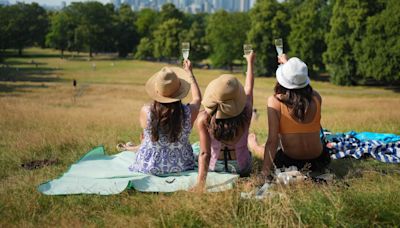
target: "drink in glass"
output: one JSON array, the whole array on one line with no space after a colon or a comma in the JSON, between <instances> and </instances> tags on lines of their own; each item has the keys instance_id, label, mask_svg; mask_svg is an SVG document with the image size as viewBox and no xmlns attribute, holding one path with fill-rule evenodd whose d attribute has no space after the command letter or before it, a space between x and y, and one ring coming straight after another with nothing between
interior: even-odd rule
<instances>
[{"instance_id":1,"label":"drink in glass","mask_svg":"<svg viewBox=\"0 0 400 228\"><path fill-rule=\"evenodd\" d=\"M277 38L279 39L275 39L275 42L276 50L278 54L278 56L282 55L283 53L283 42L282 38Z\"/></svg>"},{"instance_id":2,"label":"drink in glass","mask_svg":"<svg viewBox=\"0 0 400 228\"><path fill-rule=\"evenodd\" d=\"M189 56L190 47L190 43L188 42L183 42L181 45L183 46L181 47L182 53L184 60L187 60Z\"/></svg>"},{"instance_id":3,"label":"drink in glass","mask_svg":"<svg viewBox=\"0 0 400 228\"><path fill-rule=\"evenodd\" d=\"M252 45L250 44L245 44L243 45L244 55L247 55L251 53L252 49Z\"/></svg>"}]
</instances>

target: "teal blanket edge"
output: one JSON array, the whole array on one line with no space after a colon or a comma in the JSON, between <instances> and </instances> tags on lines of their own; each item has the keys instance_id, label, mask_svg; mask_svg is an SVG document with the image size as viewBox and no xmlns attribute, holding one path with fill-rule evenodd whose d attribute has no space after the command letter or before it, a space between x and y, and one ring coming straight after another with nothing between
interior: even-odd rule
<instances>
[{"instance_id":1,"label":"teal blanket edge","mask_svg":"<svg viewBox=\"0 0 400 228\"><path fill-rule=\"evenodd\" d=\"M38 191L47 195L95 194L104 195L118 194L127 189L134 189L141 192L168 192L185 191L196 185L197 175L197 169L180 173L163 176L156 176L128 171L128 167L134 160L137 153L126 151L113 155L107 155L104 146L97 146L81 157L76 163L72 164L66 172L56 179L43 183L38 186ZM209 172L207 180L207 191L212 192L216 192L228 190L233 188L238 177L236 174L226 173ZM194 151L196 152L198 145L196 142L193 146Z\"/></svg>"}]
</instances>

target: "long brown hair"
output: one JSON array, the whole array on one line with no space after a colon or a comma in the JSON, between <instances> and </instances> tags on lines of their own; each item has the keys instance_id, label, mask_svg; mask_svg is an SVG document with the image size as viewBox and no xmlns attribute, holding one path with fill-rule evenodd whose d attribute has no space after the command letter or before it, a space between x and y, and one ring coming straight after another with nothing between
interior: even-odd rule
<instances>
[{"instance_id":1,"label":"long brown hair","mask_svg":"<svg viewBox=\"0 0 400 228\"><path fill-rule=\"evenodd\" d=\"M162 103L154 101L150 109L151 115L151 131L152 141L154 142L159 140L159 133L167 134L170 142L174 142L178 141L179 136L182 130L183 112L182 105L181 101L177 101L172 103Z\"/></svg>"},{"instance_id":2,"label":"long brown hair","mask_svg":"<svg viewBox=\"0 0 400 228\"><path fill-rule=\"evenodd\" d=\"M209 130L210 134L212 134L215 139L219 141L231 141L236 138L241 131L243 132L244 129L247 124L249 124L249 113L247 105L243 110L238 116L226 119L217 119L215 113L212 114L211 117L209 124Z\"/></svg>"},{"instance_id":3,"label":"long brown hair","mask_svg":"<svg viewBox=\"0 0 400 228\"><path fill-rule=\"evenodd\" d=\"M284 87L278 83L276 83L274 90L275 91L275 95L274 95L277 99L288 107L292 115L296 118L301 121L301 122L305 120L305 118L306 112L310 104L312 99L313 91L312 87L309 85L303 88L299 89L288 89ZM276 96L279 95L281 96Z\"/></svg>"}]
</instances>

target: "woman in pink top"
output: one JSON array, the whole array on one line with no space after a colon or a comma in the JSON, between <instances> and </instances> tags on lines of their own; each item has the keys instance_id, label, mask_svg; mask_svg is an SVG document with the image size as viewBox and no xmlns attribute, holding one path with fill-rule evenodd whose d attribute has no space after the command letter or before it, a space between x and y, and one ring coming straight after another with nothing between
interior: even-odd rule
<instances>
[{"instance_id":1,"label":"woman in pink top","mask_svg":"<svg viewBox=\"0 0 400 228\"><path fill-rule=\"evenodd\" d=\"M255 59L255 55L252 51L250 54L245 56L247 63L247 74L244 88L241 84L233 75L225 74L210 82L206 89L202 103L205 110L199 113L197 124L199 132L200 142L200 151L198 160L199 166L199 170L197 186L200 190L204 190L208 170L213 171L219 170L216 168L217 160L224 160L222 171L231 172L235 172L243 176L249 176L251 169L251 155L247 147L247 138L252 114L253 104L253 93L254 81L253 66ZM236 167L228 166L228 160L237 162Z\"/></svg>"}]
</instances>

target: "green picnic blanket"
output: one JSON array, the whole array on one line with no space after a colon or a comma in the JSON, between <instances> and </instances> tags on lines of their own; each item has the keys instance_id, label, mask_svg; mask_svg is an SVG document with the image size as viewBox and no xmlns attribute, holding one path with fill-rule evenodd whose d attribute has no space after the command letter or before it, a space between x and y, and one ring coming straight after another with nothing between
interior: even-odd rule
<instances>
[{"instance_id":1,"label":"green picnic blanket","mask_svg":"<svg viewBox=\"0 0 400 228\"><path fill-rule=\"evenodd\" d=\"M132 188L138 191L145 192L173 192L183 190L188 190L196 184L197 176L197 169L176 174L172 174L164 176L157 176L134 172L128 170L129 165L135 160L136 153L127 151L112 155L107 155L103 147L99 146L86 153L82 158L70 167L68 171L58 178L39 185L38 190L44 194L49 195L88 194L97 194L104 195L117 194L128 188ZM224 191L232 188L239 175L229 173L209 172L207 178L207 191L211 192ZM193 148L196 153L198 149L198 144L194 144Z\"/></svg>"}]
</instances>

